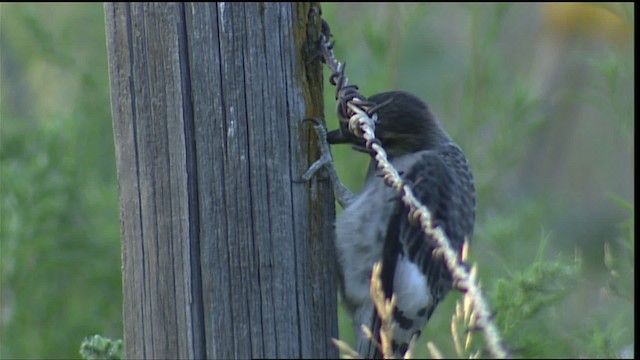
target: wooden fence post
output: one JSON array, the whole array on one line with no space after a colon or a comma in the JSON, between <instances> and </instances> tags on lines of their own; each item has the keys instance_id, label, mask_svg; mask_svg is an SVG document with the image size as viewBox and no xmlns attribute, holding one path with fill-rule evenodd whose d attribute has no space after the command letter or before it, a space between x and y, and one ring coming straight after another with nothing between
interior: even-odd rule
<instances>
[{"instance_id":1,"label":"wooden fence post","mask_svg":"<svg viewBox=\"0 0 640 360\"><path fill-rule=\"evenodd\" d=\"M337 357L337 353L329 338L337 336L333 236L334 200L327 181L294 182L318 156L310 125L299 122L302 118L323 115L321 63L317 59L308 63L320 28L318 15L310 11L312 3L116 3L105 5L112 108L120 202L124 299L125 346L127 358L176 358Z\"/></svg>"}]
</instances>

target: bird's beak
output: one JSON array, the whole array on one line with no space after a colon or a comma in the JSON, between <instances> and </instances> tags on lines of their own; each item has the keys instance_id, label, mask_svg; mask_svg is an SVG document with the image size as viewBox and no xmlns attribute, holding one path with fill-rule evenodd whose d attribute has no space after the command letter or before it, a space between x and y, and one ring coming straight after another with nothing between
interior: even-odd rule
<instances>
[{"instance_id":1,"label":"bird's beak","mask_svg":"<svg viewBox=\"0 0 640 360\"><path fill-rule=\"evenodd\" d=\"M356 137L349 133L345 134L339 129L337 129L327 133L327 140L329 144L338 144L353 143L356 139Z\"/></svg>"},{"instance_id":2,"label":"bird's beak","mask_svg":"<svg viewBox=\"0 0 640 360\"><path fill-rule=\"evenodd\" d=\"M327 133L327 142L330 144L352 144L354 150L368 153L365 144L366 144L365 140L354 135L349 132L344 133L341 129L337 129Z\"/></svg>"}]
</instances>

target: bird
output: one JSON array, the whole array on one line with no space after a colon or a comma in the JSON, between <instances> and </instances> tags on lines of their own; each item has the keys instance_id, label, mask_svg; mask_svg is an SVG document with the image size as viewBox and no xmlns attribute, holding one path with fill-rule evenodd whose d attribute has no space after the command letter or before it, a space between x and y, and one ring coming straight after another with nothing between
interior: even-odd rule
<instances>
[{"instance_id":1,"label":"bird","mask_svg":"<svg viewBox=\"0 0 640 360\"><path fill-rule=\"evenodd\" d=\"M435 244L433 239L423 233L419 225L408 218L409 210L395 191L385 184L377 167L373 154L361 193L357 195L351 194L339 181L327 145L351 144L355 150L372 153L366 147L363 139L348 132L345 126L328 132L321 126L315 126L323 156L302 178L308 179L321 167L328 169L336 198L344 210L335 221L335 246L337 254L339 292L344 306L352 318L356 332L356 349L362 358L382 358L381 349L360 330L362 325L369 327L379 343L380 320L370 296L370 279L373 265L377 262L383 263L380 278L386 299L396 298L392 317L393 327L391 347L396 358L403 358L413 337L418 338L437 306L452 288L452 278L442 258L434 255ZM471 169L461 149L445 131L427 105L419 97L403 91L388 91L371 96L365 100L376 109L375 135L384 149L391 164L401 174L403 181L411 187L416 198L430 210L434 227L441 227L454 249L460 252L464 242L471 240L475 219L475 188ZM339 104L338 116L342 117Z\"/></svg>"}]
</instances>

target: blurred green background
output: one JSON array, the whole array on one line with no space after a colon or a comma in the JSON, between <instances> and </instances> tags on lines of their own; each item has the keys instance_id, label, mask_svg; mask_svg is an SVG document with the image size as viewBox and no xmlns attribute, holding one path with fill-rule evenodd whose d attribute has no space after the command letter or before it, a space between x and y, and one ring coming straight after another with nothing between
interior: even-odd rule
<instances>
[{"instance_id":1,"label":"blurred green background","mask_svg":"<svg viewBox=\"0 0 640 360\"><path fill-rule=\"evenodd\" d=\"M507 343L522 355L550 357L624 357L633 356L634 246L634 29L633 4L323 4L323 13L336 37L335 54L348 62L349 81L359 85L364 96L393 89L407 90L423 98L467 155L475 175L478 192L477 220L471 257L478 263L483 286L495 309ZM114 338L122 338L121 282L118 202L102 4L2 4L0 10L0 358L77 358L81 339L97 333ZM435 314L415 352L426 356L424 342L431 339L447 355L453 354L449 332L450 311L459 295L450 295ZM333 150L341 177L354 192L360 189L368 158L343 146ZM329 128L336 127L332 87L326 82L326 111ZM351 343L353 335L349 319L341 312L340 336Z\"/></svg>"}]
</instances>

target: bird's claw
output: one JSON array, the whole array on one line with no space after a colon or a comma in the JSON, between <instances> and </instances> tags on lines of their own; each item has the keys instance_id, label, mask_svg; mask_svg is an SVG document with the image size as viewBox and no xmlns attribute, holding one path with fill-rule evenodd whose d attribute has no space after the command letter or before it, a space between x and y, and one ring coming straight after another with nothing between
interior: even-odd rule
<instances>
[{"instance_id":1,"label":"bird's claw","mask_svg":"<svg viewBox=\"0 0 640 360\"><path fill-rule=\"evenodd\" d=\"M325 168L330 178L334 193L335 198L343 208L350 204L355 197L339 180L332 158L331 152L327 138L327 131L323 120L316 118L306 118L301 121L304 122L312 122L317 138L319 148L321 153L320 158L313 163L302 176L298 182L307 182L313 178L314 176L320 169Z\"/></svg>"},{"instance_id":2,"label":"bird's claw","mask_svg":"<svg viewBox=\"0 0 640 360\"><path fill-rule=\"evenodd\" d=\"M312 123L315 131L321 154L320 158L313 163L302 176L301 182L306 182L310 180L320 169L324 167L332 164L332 159L330 151L329 146L326 139L327 135L326 129L324 123L325 122L318 118L306 118L301 121L304 122L308 122Z\"/></svg>"},{"instance_id":3,"label":"bird's claw","mask_svg":"<svg viewBox=\"0 0 640 360\"><path fill-rule=\"evenodd\" d=\"M324 128L324 123L321 119L317 118L305 118L301 120L302 123L309 122L310 122L315 126L323 126Z\"/></svg>"},{"instance_id":4,"label":"bird's claw","mask_svg":"<svg viewBox=\"0 0 640 360\"><path fill-rule=\"evenodd\" d=\"M307 182L312 179L315 174L322 168L327 165L331 163L331 158L326 158L325 156L321 156L321 158L320 158L313 163L302 176L300 181L298 182Z\"/></svg>"}]
</instances>

